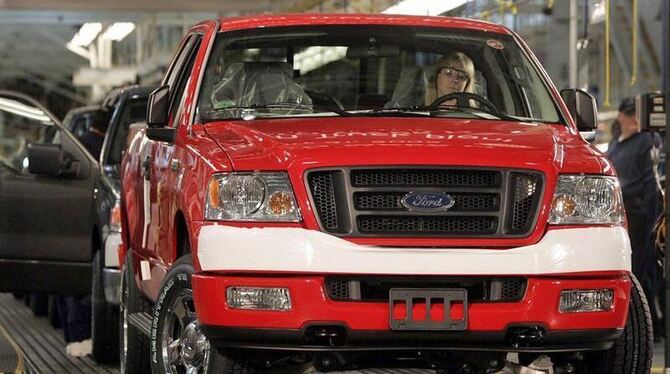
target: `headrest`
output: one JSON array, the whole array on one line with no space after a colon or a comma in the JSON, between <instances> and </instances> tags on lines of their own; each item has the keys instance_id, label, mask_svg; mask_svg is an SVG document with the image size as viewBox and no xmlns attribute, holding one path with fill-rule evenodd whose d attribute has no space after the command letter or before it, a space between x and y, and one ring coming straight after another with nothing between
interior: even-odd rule
<instances>
[{"instance_id":1,"label":"headrest","mask_svg":"<svg viewBox=\"0 0 670 374\"><path fill-rule=\"evenodd\" d=\"M402 69L400 76L396 85L391 99L385 106L386 108L403 107L420 106L424 105L425 94L428 83L423 68L419 66L407 66Z\"/></svg>"},{"instance_id":2,"label":"headrest","mask_svg":"<svg viewBox=\"0 0 670 374\"><path fill-rule=\"evenodd\" d=\"M279 103L311 104L311 100L304 92L301 86L294 82L292 66L285 62L246 62L229 64L220 83L213 88L211 99L214 108L222 108L234 106L246 106Z\"/></svg>"}]
</instances>

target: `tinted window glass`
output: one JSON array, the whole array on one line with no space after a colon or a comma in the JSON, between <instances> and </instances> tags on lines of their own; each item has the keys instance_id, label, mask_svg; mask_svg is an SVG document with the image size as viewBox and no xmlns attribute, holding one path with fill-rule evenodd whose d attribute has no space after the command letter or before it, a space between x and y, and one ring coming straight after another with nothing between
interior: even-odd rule
<instances>
[{"instance_id":1,"label":"tinted window glass","mask_svg":"<svg viewBox=\"0 0 670 374\"><path fill-rule=\"evenodd\" d=\"M28 143L58 143L57 135L58 130L49 117L40 109L29 103L19 99L4 97L0 97L0 163L20 173L27 173L28 168L27 147Z\"/></svg>"},{"instance_id":2,"label":"tinted window glass","mask_svg":"<svg viewBox=\"0 0 670 374\"><path fill-rule=\"evenodd\" d=\"M127 137L129 125L138 122L146 122L147 104L147 100L131 100L126 103L121 114L119 123L114 134L108 160L110 165L121 164L122 154L127 145Z\"/></svg>"}]
</instances>

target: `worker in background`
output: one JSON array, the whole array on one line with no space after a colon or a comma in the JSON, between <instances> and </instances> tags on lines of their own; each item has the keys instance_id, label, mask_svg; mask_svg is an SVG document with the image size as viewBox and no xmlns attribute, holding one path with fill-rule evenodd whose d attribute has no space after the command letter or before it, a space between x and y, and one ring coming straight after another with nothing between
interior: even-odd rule
<instances>
[{"instance_id":1,"label":"worker in background","mask_svg":"<svg viewBox=\"0 0 670 374\"><path fill-rule=\"evenodd\" d=\"M109 117L109 111L105 109L101 109L93 113L91 120L91 124L88 130L80 137L78 139L82 144L96 160L99 160L101 153L104 140L110 118Z\"/></svg>"},{"instance_id":2,"label":"worker in background","mask_svg":"<svg viewBox=\"0 0 670 374\"><path fill-rule=\"evenodd\" d=\"M91 327L91 294L86 295L63 295L58 297L58 311L66 343L66 353L71 356L76 357L82 357L92 353ZM102 110L95 113L91 119L92 123L88 130L78 139L91 155L97 160L99 160L101 153L105 135L109 121L109 114L107 110Z\"/></svg>"},{"instance_id":3,"label":"worker in background","mask_svg":"<svg viewBox=\"0 0 670 374\"><path fill-rule=\"evenodd\" d=\"M628 229L632 250L632 269L633 273L642 285L652 310L652 317L654 321L654 327L658 327L658 315L654 307L656 275L655 261L656 257L652 234L655 221L661 211L659 196L652 157L655 141L653 134L639 131L639 125L635 114L636 107L634 98L625 98L621 102L617 119L620 126L620 132L617 138L613 139L607 153L617 173L622 190L628 225Z\"/></svg>"}]
</instances>

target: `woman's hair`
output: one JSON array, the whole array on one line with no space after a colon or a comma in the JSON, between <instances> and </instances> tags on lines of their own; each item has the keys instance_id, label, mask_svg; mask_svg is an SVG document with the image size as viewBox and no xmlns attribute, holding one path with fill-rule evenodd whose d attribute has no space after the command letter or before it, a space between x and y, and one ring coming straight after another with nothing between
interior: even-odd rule
<instances>
[{"instance_id":1,"label":"woman's hair","mask_svg":"<svg viewBox=\"0 0 670 374\"><path fill-rule=\"evenodd\" d=\"M457 65L462 65L469 78L468 84L465 86L464 92L475 93L475 71L474 64L470 58L465 54L461 52L453 52L439 59L435 64L434 74L429 78L429 86L426 92L426 105L430 104L437 99L437 76L442 68Z\"/></svg>"}]
</instances>

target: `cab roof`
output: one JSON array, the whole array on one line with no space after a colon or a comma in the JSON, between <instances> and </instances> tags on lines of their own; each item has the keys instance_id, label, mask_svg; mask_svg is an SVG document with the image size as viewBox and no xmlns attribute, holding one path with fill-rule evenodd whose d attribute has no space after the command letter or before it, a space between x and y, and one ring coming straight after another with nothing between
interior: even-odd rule
<instances>
[{"instance_id":1,"label":"cab roof","mask_svg":"<svg viewBox=\"0 0 670 374\"><path fill-rule=\"evenodd\" d=\"M475 30L510 35L510 30L501 25L476 20L452 17L432 16L419 16L380 14L333 14L311 13L299 13L297 14L271 15L261 15L238 17L222 18L220 31L227 31L271 27L330 25L377 25L400 26L435 27Z\"/></svg>"}]
</instances>

